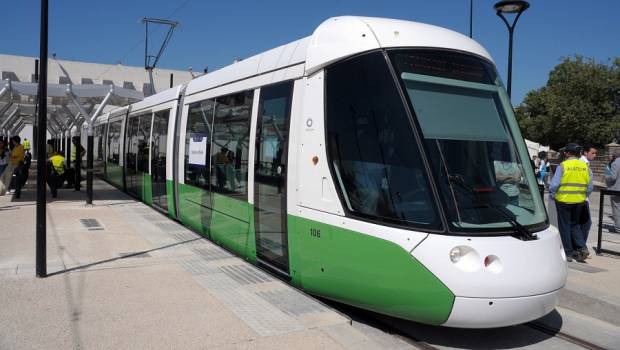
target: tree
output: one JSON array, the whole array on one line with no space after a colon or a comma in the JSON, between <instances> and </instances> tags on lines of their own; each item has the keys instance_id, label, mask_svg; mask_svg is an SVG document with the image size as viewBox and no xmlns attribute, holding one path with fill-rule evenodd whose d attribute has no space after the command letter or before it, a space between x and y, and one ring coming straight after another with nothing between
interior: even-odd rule
<instances>
[{"instance_id":1,"label":"tree","mask_svg":"<svg viewBox=\"0 0 620 350\"><path fill-rule=\"evenodd\" d=\"M522 103L515 109L516 115L524 137L543 144L547 144L556 149L560 148L569 142L588 143L599 146L609 143L614 139L620 139L620 57L616 58L608 64L598 63L591 59L585 59L579 56L572 58L566 58L551 71L546 86L529 92Z\"/></svg>"}]
</instances>

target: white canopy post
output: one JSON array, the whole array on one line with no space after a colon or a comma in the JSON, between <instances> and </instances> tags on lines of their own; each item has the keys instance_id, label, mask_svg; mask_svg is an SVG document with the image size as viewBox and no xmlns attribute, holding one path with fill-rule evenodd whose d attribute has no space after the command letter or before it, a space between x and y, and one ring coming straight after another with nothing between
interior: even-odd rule
<instances>
[{"instance_id":1,"label":"white canopy post","mask_svg":"<svg viewBox=\"0 0 620 350\"><path fill-rule=\"evenodd\" d=\"M12 135L16 135L15 131L19 128L19 126L23 124L23 121L21 117L19 117L11 130L10 134Z\"/></svg>"},{"instance_id":2,"label":"white canopy post","mask_svg":"<svg viewBox=\"0 0 620 350\"><path fill-rule=\"evenodd\" d=\"M10 124L12 119L17 115L19 115L19 106L16 107L9 115L0 126L0 130L7 132L11 129Z\"/></svg>"},{"instance_id":3,"label":"white canopy post","mask_svg":"<svg viewBox=\"0 0 620 350\"><path fill-rule=\"evenodd\" d=\"M94 113L88 120L87 143L87 204L92 204L93 193L92 193L94 165L94 124L96 120L99 116L107 104L114 93L114 89L112 85L109 91L99 106Z\"/></svg>"},{"instance_id":4,"label":"white canopy post","mask_svg":"<svg viewBox=\"0 0 620 350\"><path fill-rule=\"evenodd\" d=\"M0 90L0 99L2 99L6 93L7 94L11 89L11 82L9 79L5 79L2 87Z\"/></svg>"},{"instance_id":5,"label":"white canopy post","mask_svg":"<svg viewBox=\"0 0 620 350\"><path fill-rule=\"evenodd\" d=\"M12 100L5 105L5 106L0 109L0 118L10 109L13 104Z\"/></svg>"}]
</instances>

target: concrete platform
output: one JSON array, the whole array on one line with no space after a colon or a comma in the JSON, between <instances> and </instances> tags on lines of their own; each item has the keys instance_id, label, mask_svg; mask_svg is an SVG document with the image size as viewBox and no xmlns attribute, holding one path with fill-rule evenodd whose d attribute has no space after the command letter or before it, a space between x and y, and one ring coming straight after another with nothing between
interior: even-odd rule
<instances>
[{"instance_id":1,"label":"concrete platform","mask_svg":"<svg viewBox=\"0 0 620 350\"><path fill-rule=\"evenodd\" d=\"M0 197L0 349L172 349L302 348L307 349L407 349L418 345L406 337L423 340L440 349L493 348L564 349L575 345L525 326L518 326L489 330L463 330L426 326L400 320L385 321L379 316L323 303L297 290L194 233L102 181L95 180L95 206L85 206L85 192L61 189L58 199L48 202L48 279L35 279L35 209L33 184L28 185L21 200L14 201L8 196ZM620 350L620 260L614 255L594 255L584 263L570 262L568 282L562 291L559 309L536 322L589 341L603 348ZM604 231L604 248L620 251L620 235ZM596 222L591 229L588 246L592 249L596 242ZM596 192L592 198L592 217L598 216L598 198ZM553 207L549 207L550 217L554 221ZM405 336L390 334L395 330Z\"/></svg>"},{"instance_id":2,"label":"concrete platform","mask_svg":"<svg viewBox=\"0 0 620 350\"><path fill-rule=\"evenodd\" d=\"M47 257L49 278L41 279L35 278L35 210L33 185L28 185L19 201L13 201L8 195L0 198L0 349L242 349L303 348L347 349L412 348L410 344L384 332L361 325L353 325L349 318L195 234L143 204L135 201L102 181L95 181L95 206L85 206L85 193L62 189L57 199L48 203Z\"/></svg>"}]
</instances>

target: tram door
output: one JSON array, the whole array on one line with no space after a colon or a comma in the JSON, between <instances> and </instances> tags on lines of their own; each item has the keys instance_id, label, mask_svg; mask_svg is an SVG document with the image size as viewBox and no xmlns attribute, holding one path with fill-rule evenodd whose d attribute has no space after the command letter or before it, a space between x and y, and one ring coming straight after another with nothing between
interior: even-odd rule
<instances>
[{"instance_id":1,"label":"tram door","mask_svg":"<svg viewBox=\"0 0 620 350\"><path fill-rule=\"evenodd\" d=\"M127 126L125 148L126 146L125 163L125 179L127 192L135 196L138 196L138 188L137 169L136 171L137 163L138 143L137 139L139 122L139 117L133 116L128 119Z\"/></svg>"},{"instance_id":2,"label":"tram door","mask_svg":"<svg viewBox=\"0 0 620 350\"><path fill-rule=\"evenodd\" d=\"M165 110L154 114L151 145L151 159L152 193L153 205L158 208L166 212L168 211L168 197L166 186L166 160L169 114L169 110Z\"/></svg>"},{"instance_id":3,"label":"tram door","mask_svg":"<svg viewBox=\"0 0 620 350\"><path fill-rule=\"evenodd\" d=\"M289 273L286 194L287 154L292 91L293 82L288 82L267 87L261 89L258 113L256 140L256 152L254 174L254 210L257 256L260 261L285 273Z\"/></svg>"},{"instance_id":4,"label":"tram door","mask_svg":"<svg viewBox=\"0 0 620 350\"><path fill-rule=\"evenodd\" d=\"M148 174L149 152L149 140L151 128L151 113L142 115L129 117L128 122L128 126L126 136L125 179L127 192L141 199L145 200L144 185L144 175Z\"/></svg>"}]
</instances>

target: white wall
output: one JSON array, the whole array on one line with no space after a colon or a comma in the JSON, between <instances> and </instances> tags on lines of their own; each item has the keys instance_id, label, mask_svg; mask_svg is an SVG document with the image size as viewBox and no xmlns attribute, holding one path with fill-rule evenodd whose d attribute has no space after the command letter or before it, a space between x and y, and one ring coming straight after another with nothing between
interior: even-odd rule
<instances>
[{"instance_id":1,"label":"white wall","mask_svg":"<svg viewBox=\"0 0 620 350\"><path fill-rule=\"evenodd\" d=\"M105 79L113 82L115 86L123 87L124 82L131 82L137 91L143 91L143 83L149 83L149 77L144 67L126 66L119 64L102 64L63 60L58 60L50 58L48 62L48 83L60 83L60 77L66 77L70 78L73 84L82 84L82 78L86 78L91 79L94 84L103 84ZM35 68L35 57L8 55L0 54L0 72L13 72L19 81L26 82L32 82L32 77ZM161 91L169 88L169 81L171 72L174 76L174 85L177 85L189 82L192 78L191 74L185 70L178 70L162 69L156 68L153 73L156 90Z\"/></svg>"}]
</instances>

